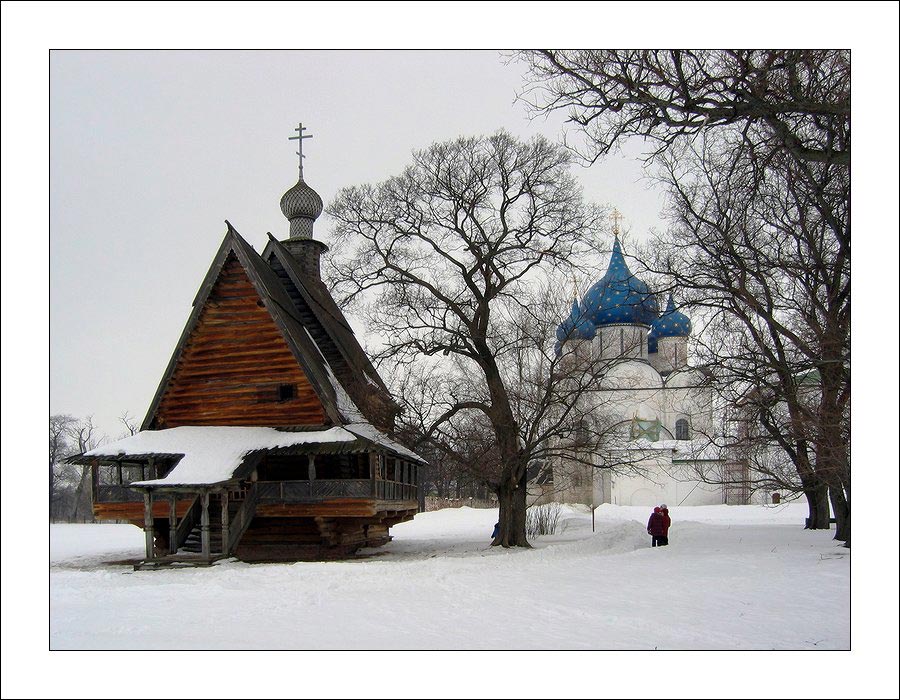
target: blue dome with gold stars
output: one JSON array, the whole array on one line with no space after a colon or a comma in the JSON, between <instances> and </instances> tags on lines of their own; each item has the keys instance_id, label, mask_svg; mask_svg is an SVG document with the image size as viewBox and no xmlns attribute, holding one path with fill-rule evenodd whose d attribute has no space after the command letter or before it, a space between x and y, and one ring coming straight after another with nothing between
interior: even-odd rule
<instances>
[{"instance_id":1,"label":"blue dome with gold stars","mask_svg":"<svg viewBox=\"0 0 900 700\"><path fill-rule=\"evenodd\" d=\"M573 299L572 305L569 317L562 322L558 327L556 333L558 339L561 343L571 339L577 339L590 340L594 338L596 333L596 328L579 305L577 299Z\"/></svg>"},{"instance_id":2,"label":"blue dome with gold stars","mask_svg":"<svg viewBox=\"0 0 900 700\"><path fill-rule=\"evenodd\" d=\"M588 290L584 297L582 304L588 318L597 326L611 324L641 324L650 325L657 317L659 312L657 299L650 292L646 284L631 273L625 261L618 237L616 237L608 270L604 276Z\"/></svg>"},{"instance_id":3,"label":"blue dome with gold stars","mask_svg":"<svg viewBox=\"0 0 900 700\"><path fill-rule=\"evenodd\" d=\"M648 335L648 351L652 353L658 350L658 339L665 337L687 337L691 331L691 321L687 316L676 310L671 293L668 298L667 306L664 312L652 322L650 331Z\"/></svg>"}]
</instances>

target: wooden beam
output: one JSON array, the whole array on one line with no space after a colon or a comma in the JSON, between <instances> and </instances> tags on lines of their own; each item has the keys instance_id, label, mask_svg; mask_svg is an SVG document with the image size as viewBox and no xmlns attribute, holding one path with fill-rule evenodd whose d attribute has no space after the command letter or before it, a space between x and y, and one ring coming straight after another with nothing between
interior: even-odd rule
<instances>
[{"instance_id":1,"label":"wooden beam","mask_svg":"<svg viewBox=\"0 0 900 700\"><path fill-rule=\"evenodd\" d=\"M202 509L201 512L201 538L202 556L206 559L210 559L210 531L209 508L209 491L204 491L201 496Z\"/></svg>"},{"instance_id":2,"label":"wooden beam","mask_svg":"<svg viewBox=\"0 0 900 700\"><path fill-rule=\"evenodd\" d=\"M92 502L95 503L99 500L99 487L100 483L99 468L99 460L93 459L91 463L92 497Z\"/></svg>"},{"instance_id":3,"label":"wooden beam","mask_svg":"<svg viewBox=\"0 0 900 700\"><path fill-rule=\"evenodd\" d=\"M174 555L177 551L177 546L175 534L177 529L177 498L175 494L171 494L169 498L169 553Z\"/></svg>"},{"instance_id":4,"label":"wooden beam","mask_svg":"<svg viewBox=\"0 0 900 700\"><path fill-rule=\"evenodd\" d=\"M224 556L229 556L229 511L228 498L229 500L228 489L221 491L221 540L222 542L221 551Z\"/></svg>"},{"instance_id":5,"label":"wooden beam","mask_svg":"<svg viewBox=\"0 0 900 700\"><path fill-rule=\"evenodd\" d=\"M151 493L148 489L144 494L144 519L145 541L146 558L150 560L154 559L154 524L152 508L152 497Z\"/></svg>"}]
</instances>

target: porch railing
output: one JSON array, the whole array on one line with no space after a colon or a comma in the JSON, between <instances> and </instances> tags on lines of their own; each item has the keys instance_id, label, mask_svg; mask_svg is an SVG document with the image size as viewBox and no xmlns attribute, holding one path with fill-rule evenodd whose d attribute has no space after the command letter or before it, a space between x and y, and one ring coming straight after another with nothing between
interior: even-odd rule
<instances>
[{"instance_id":1,"label":"porch railing","mask_svg":"<svg viewBox=\"0 0 900 700\"><path fill-rule=\"evenodd\" d=\"M228 541L222 543L225 548L224 554L231 554L234 550L255 515L257 503L259 499L259 483L252 483L245 493L244 499L235 515L234 520L230 523Z\"/></svg>"},{"instance_id":2,"label":"porch railing","mask_svg":"<svg viewBox=\"0 0 900 700\"><path fill-rule=\"evenodd\" d=\"M363 479L339 479L335 480L318 479L314 480L278 481L257 481L259 502L283 502L292 503L312 502L336 498L364 498L380 500L416 500L417 489L415 485L399 482Z\"/></svg>"}]
</instances>

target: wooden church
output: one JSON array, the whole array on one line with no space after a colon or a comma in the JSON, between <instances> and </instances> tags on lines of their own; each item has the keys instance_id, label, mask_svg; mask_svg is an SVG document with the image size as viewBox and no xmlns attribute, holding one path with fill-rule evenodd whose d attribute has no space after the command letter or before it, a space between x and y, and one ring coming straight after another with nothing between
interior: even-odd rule
<instances>
[{"instance_id":1,"label":"wooden church","mask_svg":"<svg viewBox=\"0 0 900 700\"><path fill-rule=\"evenodd\" d=\"M321 197L303 180L303 126L295 137L301 145L299 181L281 197L281 210L290 223L289 239L278 242L272 235L260 256L226 220L227 232L193 303L193 309L138 434L70 458L70 462L91 467L94 513L97 518L128 520L146 531L146 558L137 568L183 563L207 563L232 555L246 561L278 561L337 558L390 540L389 527L413 517L418 510L418 482L422 459L390 437L399 409L320 277L319 257L328 247L313 238L313 224L323 210Z\"/></svg>"}]
</instances>

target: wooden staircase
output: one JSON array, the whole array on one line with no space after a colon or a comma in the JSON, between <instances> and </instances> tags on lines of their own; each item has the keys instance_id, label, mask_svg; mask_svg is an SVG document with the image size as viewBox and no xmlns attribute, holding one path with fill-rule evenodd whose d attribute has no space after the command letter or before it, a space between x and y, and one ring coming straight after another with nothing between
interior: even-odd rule
<instances>
[{"instance_id":1,"label":"wooden staircase","mask_svg":"<svg viewBox=\"0 0 900 700\"><path fill-rule=\"evenodd\" d=\"M219 493L211 493L209 504L209 513L210 553L224 555L222 536L222 523L221 512L223 499ZM183 544L178 550L177 554L202 554L202 525L198 522L189 533ZM244 501L244 496L237 492L231 492L228 499L229 523L233 522Z\"/></svg>"},{"instance_id":2,"label":"wooden staircase","mask_svg":"<svg viewBox=\"0 0 900 700\"><path fill-rule=\"evenodd\" d=\"M174 529L169 528L169 554L155 554L153 558L143 561L135 566L136 571L178 565L209 565L215 561L232 555L255 514L257 499L256 484L250 484L225 492L211 492L206 496L208 500L205 519L207 525L209 542L206 554L203 547L204 521L202 502L204 494L198 493L188 511ZM227 492L227 518L223 518L223 506ZM174 545L175 552L170 552Z\"/></svg>"}]
</instances>

